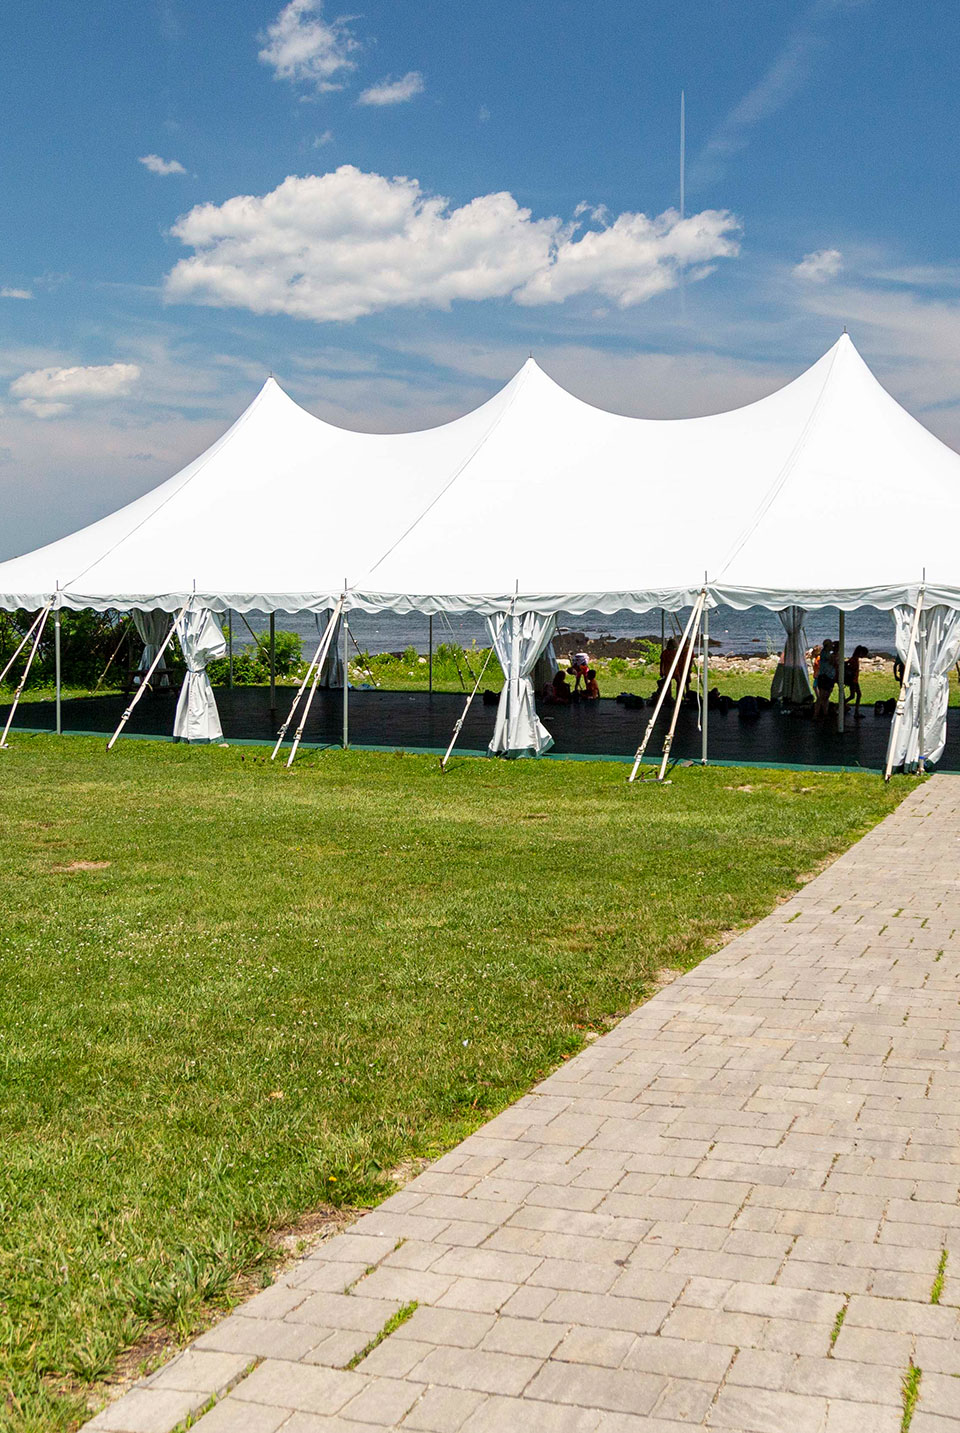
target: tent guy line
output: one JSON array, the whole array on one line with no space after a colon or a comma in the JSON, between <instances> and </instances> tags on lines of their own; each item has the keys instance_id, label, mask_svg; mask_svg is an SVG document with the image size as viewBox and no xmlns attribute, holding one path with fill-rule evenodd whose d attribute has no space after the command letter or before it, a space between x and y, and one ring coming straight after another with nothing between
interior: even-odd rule
<instances>
[{"instance_id":1,"label":"tent guy line","mask_svg":"<svg viewBox=\"0 0 960 1433\"><path fill-rule=\"evenodd\" d=\"M271 377L230 430L182 472L109 516L36 551L0 564L0 608L130 610L139 626L171 612L189 629L188 696L174 731L187 740L217 740L220 723L204 666L223 640L214 614L341 609L344 652L349 612L472 612L485 617L506 678L492 751L540 755L550 738L537 720L530 673L549 646L558 612L680 610L761 606L778 611L871 606L894 611L902 658L922 586L925 597L902 719L895 727L894 765L936 760L944 742L948 673L960 652L960 574L955 542L960 519L960 459L885 393L845 333L819 361L783 388L743 408L698 418L659 420L625 417L588 405L553 382L532 359L489 401L450 423L408 434L361 434L323 422L293 402ZM660 526L643 546L627 515L653 511L665 484L682 504L682 518ZM570 515L585 502L610 518L601 541L570 541ZM908 502L924 515L920 523L902 521ZM282 509L271 499L279 488L287 499ZM58 587L62 572L80 574ZM713 576L689 582L693 570Z\"/></svg>"}]
</instances>

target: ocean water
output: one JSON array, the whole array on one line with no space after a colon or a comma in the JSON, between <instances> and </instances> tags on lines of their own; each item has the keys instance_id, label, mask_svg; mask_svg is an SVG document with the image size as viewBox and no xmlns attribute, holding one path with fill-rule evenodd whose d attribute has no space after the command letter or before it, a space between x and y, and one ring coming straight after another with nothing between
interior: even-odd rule
<instances>
[{"instance_id":1,"label":"ocean water","mask_svg":"<svg viewBox=\"0 0 960 1433\"><path fill-rule=\"evenodd\" d=\"M754 655L781 651L785 632L776 613L755 607L744 612L721 606L711 611L709 626L712 652L730 655ZM401 651L411 646L424 655L429 647L428 618L422 615L368 614L357 612L350 615L350 630L360 649L372 652ZM609 616L594 612L576 616L558 614L563 649L563 630L580 631L595 639L605 635L621 638L644 636L660 637L661 619L659 611L642 614L622 612ZM845 650L849 654L855 645L864 644L871 653L894 653L894 622L891 614L867 607L847 614L845 630ZM452 640L466 647L488 645L489 639L484 619L472 615L438 614L433 619L433 645ZM828 607L808 614L805 624L807 646L838 636L838 609ZM277 615L277 628L297 632L303 637L305 650L319 635L313 613ZM242 618L234 614L234 645L241 648L250 637ZM260 614L250 614L247 619L255 632L266 630L267 622ZM669 613L664 620L667 635L673 630ZM679 614L681 626L689 613Z\"/></svg>"}]
</instances>

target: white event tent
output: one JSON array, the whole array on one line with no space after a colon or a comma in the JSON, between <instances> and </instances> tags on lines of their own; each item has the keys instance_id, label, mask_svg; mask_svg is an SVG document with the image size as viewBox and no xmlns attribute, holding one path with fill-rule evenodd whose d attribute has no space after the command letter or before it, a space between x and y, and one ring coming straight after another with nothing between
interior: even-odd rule
<instances>
[{"instance_id":1,"label":"white event tent","mask_svg":"<svg viewBox=\"0 0 960 1433\"><path fill-rule=\"evenodd\" d=\"M556 612L581 613L760 605L783 613L789 650L806 609L871 606L892 610L907 675L894 764L938 759L944 745L948 674L960 650L960 457L935 438L884 391L845 334L816 364L782 389L740 409L696 419L650 420L618 416L580 401L548 378L532 359L487 404L452 422L413 434L364 434L336 428L298 407L271 378L231 429L203 455L165 483L98 522L32 553L0 564L0 609L108 608L175 615L189 671L176 734L218 736L215 702L203 668L219 648L215 615L228 611L470 611L485 615L507 678L491 750L512 754L541 751L550 740L536 718L530 672L554 633ZM584 514L603 515L602 537L576 539Z\"/></svg>"}]
</instances>

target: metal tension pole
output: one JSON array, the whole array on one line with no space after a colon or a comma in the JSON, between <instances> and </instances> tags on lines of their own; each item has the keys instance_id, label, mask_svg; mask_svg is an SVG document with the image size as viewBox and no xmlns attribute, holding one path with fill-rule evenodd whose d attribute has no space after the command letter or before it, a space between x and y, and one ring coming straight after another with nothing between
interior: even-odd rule
<instances>
[{"instance_id":1,"label":"metal tension pole","mask_svg":"<svg viewBox=\"0 0 960 1433\"><path fill-rule=\"evenodd\" d=\"M59 584L57 584L57 604L54 615L55 677L56 735L62 735L62 693L61 670L61 610L59 604Z\"/></svg>"}]
</instances>

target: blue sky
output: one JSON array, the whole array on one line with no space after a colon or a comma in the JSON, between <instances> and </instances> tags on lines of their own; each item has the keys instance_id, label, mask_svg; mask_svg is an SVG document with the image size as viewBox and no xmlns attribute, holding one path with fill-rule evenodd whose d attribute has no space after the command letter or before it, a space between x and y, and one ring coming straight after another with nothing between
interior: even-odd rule
<instances>
[{"instance_id":1,"label":"blue sky","mask_svg":"<svg viewBox=\"0 0 960 1433\"><path fill-rule=\"evenodd\" d=\"M960 8L951 0L906 7L898 0L595 0L369 3L356 12L316 0L96 0L48 0L5 10L0 75L3 135L0 236L0 557L26 549L107 511L169 475L211 441L244 408L271 369L296 399L333 422L372 429L409 428L445 420L485 399L533 351L546 370L582 397L617 410L660 417L719 410L769 393L829 348L845 324L887 387L943 438L960 447L960 263L957 235ZM687 99L686 220L677 215L679 90Z\"/></svg>"}]
</instances>

